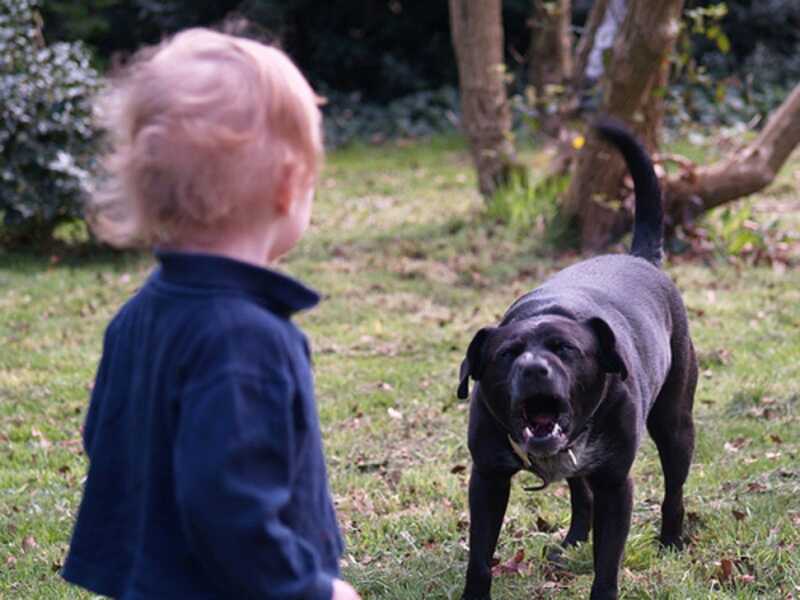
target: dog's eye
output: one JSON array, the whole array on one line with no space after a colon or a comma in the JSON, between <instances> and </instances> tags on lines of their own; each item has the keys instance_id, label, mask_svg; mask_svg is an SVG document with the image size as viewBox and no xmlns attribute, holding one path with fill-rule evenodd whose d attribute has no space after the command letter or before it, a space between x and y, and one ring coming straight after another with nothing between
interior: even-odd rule
<instances>
[{"instance_id":1,"label":"dog's eye","mask_svg":"<svg viewBox=\"0 0 800 600\"><path fill-rule=\"evenodd\" d=\"M500 349L497 355L498 359L503 360L509 360L514 358L519 352L519 348L515 346L511 345Z\"/></svg>"},{"instance_id":2,"label":"dog's eye","mask_svg":"<svg viewBox=\"0 0 800 600\"><path fill-rule=\"evenodd\" d=\"M548 349L552 352L562 356L570 354L574 347L567 343L562 340L551 340L547 345Z\"/></svg>"}]
</instances>

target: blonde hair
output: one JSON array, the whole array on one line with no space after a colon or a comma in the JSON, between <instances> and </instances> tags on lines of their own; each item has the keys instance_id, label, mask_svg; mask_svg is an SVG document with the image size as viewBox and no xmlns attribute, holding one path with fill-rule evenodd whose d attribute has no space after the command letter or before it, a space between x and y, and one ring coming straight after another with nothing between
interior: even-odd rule
<instances>
[{"instance_id":1,"label":"blonde hair","mask_svg":"<svg viewBox=\"0 0 800 600\"><path fill-rule=\"evenodd\" d=\"M248 212L269 199L279 178L288 166L298 170L304 184L312 185L322 161L321 117L314 92L290 59L281 50L249 40L204 29L189 29L156 47L142 50L118 76L97 103L98 115L108 135L108 152L101 161L102 172L90 197L87 216L97 236L115 245L155 244L176 239L185 231L208 231L247 220Z\"/></svg>"}]
</instances>

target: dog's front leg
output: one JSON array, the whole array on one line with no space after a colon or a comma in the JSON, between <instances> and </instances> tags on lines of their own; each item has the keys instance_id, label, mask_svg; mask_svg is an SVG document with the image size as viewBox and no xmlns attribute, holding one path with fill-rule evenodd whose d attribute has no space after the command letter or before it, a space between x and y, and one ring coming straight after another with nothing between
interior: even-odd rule
<instances>
[{"instance_id":1,"label":"dog's front leg","mask_svg":"<svg viewBox=\"0 0 800 600\"><path fill-rule=\"evenodd\" d=\"M569 547L588 540L588 535L591 528L593 507L593 502L592 493L588 483L584 477L574 477L567 480L570 489L571 511L571 523L568 531L562 543L563 547Z\"/></svg>"},{"instance_id":2,"label":"dog's front leg","mask_svg":"<svg viewBox=\"0 0 800 600\"><path fill-rule=\"evenodd\" d=\"M594 498L593 533L593 548L595 577L592 587L590 600L616 600L618 596L618 576L625 545L630 526L633 496L633 484L631 479L628 477L621 481L599 480L593 477L590 481Z\"/></svg>"},{"instance_id":3,"label":"dog's front leg","mask_svg":"<svg viewBox=\"0 0 800 600\"><path fill-rule=\"evenodd\" d=\"M469 539L469 559L463 600L489 600L491 584L491 563L509 499L511 476L503 473L481 473L477 467L473 465L469 486L470 532Z\"/></svg>"}]
</instances>

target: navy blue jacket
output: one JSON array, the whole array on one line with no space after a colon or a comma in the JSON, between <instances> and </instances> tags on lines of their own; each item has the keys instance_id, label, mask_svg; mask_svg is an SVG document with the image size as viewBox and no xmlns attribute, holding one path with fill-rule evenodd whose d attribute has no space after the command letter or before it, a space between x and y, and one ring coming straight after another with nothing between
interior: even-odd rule
<instances>
[{"instance_id":1,"label":"navy blue jacket","mask_svg":"<svg viewBox=\"0 0 800 600\"><path fill-rule=\"evenodd\" d=\"M316 305L317 294L286 276L227 258L199 254L159 253L160 266L110 323L84 429L84 442L90 469L62 577L96 593L122 599L278 599L329 600L343 547L328 486L306 337L288 320L294 312Z\"/></svg>"}]
</instances>

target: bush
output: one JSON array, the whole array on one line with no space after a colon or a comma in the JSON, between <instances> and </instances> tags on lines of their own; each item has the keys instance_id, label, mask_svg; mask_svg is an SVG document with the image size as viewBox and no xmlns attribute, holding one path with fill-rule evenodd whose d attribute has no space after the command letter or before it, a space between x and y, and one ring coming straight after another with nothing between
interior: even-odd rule
<instances>
[{"instance_id":1,"label":"bush","mask_svg":"<svg viewBox=\"0 0 800 600\"><path fill-rule=\"evenodd\" d=\"M434 91L419 92L399 98L385 105L363 101L359 93L346 94L331 92L325 94L329 104L324 108L325 143L329 147L334 148L356 140L365 140L379 142L391 138L417 138L454 130L458 122L459 104L457 91L449 87Z\"/></svg>"},{"instance_id":2,"label":"bush","mask_svg":"<svg viewBox=\"0 0 800 600\"><path fill-rule=\"evenodd\" d=\"M46 47L42 38L36 0L0 0L0 46L4 47L0 59L0 132L0 205L6 237L30 239L49 235L60 221L79 216L81 212L81 198L88 183L88 167L96 134L91 121L91 98L99 88L99 76L90 65L90 55L80 43L56 43Z\"/></svg>"},{"instance_id":3,"label":"bush","mask_svg":"<svg viewBox=\"0 0 800 600\"><path fill-rule=\"evenodd\" d=\"M561 248L574 245L573 232L569 223L562 218L559 203L569 184L569 177L564 175L548 175L538 179L534 178L532 173L521 170L513 170L507 184L500 187L491 199L487 208L488 217L507 225L525 237L536 237L543 240L546 245Z\"/></svg>"}]
</instances>

